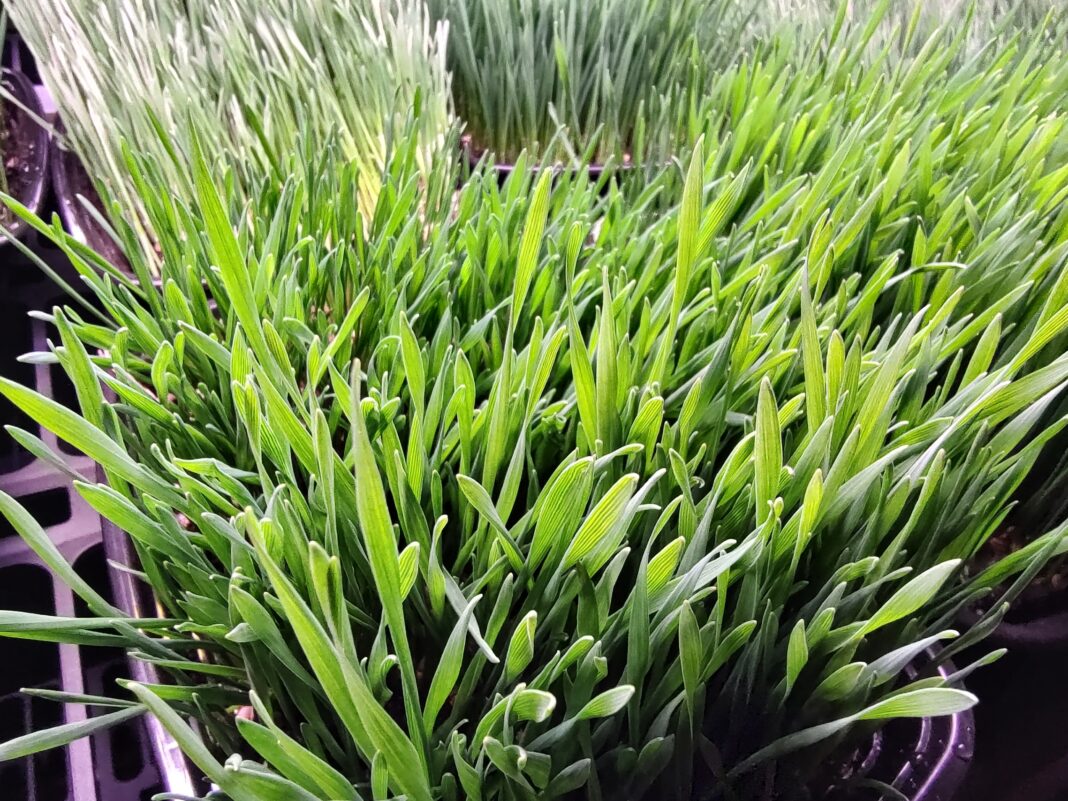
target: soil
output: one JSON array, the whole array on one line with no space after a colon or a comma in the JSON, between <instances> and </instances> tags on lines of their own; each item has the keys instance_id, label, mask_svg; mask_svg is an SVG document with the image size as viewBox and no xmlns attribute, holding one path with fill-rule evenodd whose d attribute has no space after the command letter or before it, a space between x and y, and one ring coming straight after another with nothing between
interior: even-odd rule
<instances>
[{"instance_id":1,"label":"soil","mask_svg":"<svg viewBox=\"0 0 1068 801\"><path fill-rule=\"evenodd\" d=\"M5 99L3 103L3 123L0 127L0 151L3 155L3 162L8 194L31 207L37 199L33 196L43 177L44 167L44 142L38 133L35 122L19 106ZM21 220L4 205L0 203L0 221L7 229ZM5 81L5 87L17 95L17 87Z\"/></svg>"},{"instance_id":2,"label":"soil","mask_svg":"<svg viewBox=\"0 0 1068 801\"><path fill-rule=\"evenodd\" d=\"M1045 566L1019 596L1008 617L1012 622L1022 622L1065 610L1068 606L1068 559L1056 558ZM983 569L1030 544L1032 537L1030 531L1007 522L989 539L974 561L976 570ZM996 590L992 597L999 597Z\"/></svg>"}]
</instances>

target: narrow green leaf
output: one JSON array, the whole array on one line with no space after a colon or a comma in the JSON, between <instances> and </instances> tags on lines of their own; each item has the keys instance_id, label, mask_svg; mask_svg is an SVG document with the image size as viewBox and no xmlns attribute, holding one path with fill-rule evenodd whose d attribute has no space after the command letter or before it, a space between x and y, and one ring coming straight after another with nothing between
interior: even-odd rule
<instances>
[{"instance_id":1,"label":"narrow green leaf","mask_svg":"<svg viewBox=\"0 0 1068 801\"><path fill-rule=\"evenodd\" d=\"M754 481L757 525L761 524L773 513L772 502L777 495L783 465L782 446L778 411L772 389L770 380L765 377L760 384L756 421L756 439L754 445L755 466L754 471Z\"/></svg>"},{"instance_id":2,"label":"narrow green leaf","mask_svg":"<svg viewBox=\"0 0 1068 801\"><path fill-rule=\"evenodd\" d=\"M605 494L586 517L565 553L562 565L563 569L569 569L593 551L601 541L617 523L634 492L638 479L637 474L628 474L619 479Z\"/></svg>"},{"instance_id":3,"label":"narrow green leaf","mask_svg":"<svg viewBox=\"0 0 1068 801\"><path fill-rule=\"evenodd\" d=\"M360 393L360 362L355 361L352 372L352 398L350 414L353 434L357 514L372 572L397 655L402 679L404 700L409 732L418 737L421 780L425 784L426 746L422 724L422 712L415 672L415 666L406 631L398 554L384 488L367 431ZM399 755L386 752L395 768L400 764Z\"/></svg>"},{"instance_id":4,"label":"narrow green leaf","mask_svg":"<svg viewBox=\"0 0 1068 801\"><path fill-rule=\"evenodd\" d=\"M38 731L10 740L0 745L0 762L18 759L50 749L64 746L75 741L125 722L145 713L145 706L138 705L115 712L92 717L82 721L77 721Z\"/></svg>"},{"instance_id":5,"label":"narrow green leaf","mask_svg":"<svg viewBox=\"0 0 1068 801\"><path fill-rule=\"evenodd\" d=\"M634 693L634 687L629 685L623 685L603 692L586 703L576 716L576 720L588 720L609 717L616 714L627 705Z\"/></svg>"},{"instance_id":6,"label":"narrow green leaf","mask_svg":"<svg viewBox=\"0 0 1068 801\"><path fill-rule=\"evenodd\" d=\"M861 637L884 626L911 615L927 603L958 568L962 560L954 559L935 566L912 579L897 591L860 629L857 636Z\"/></svg>"}]
</instances>

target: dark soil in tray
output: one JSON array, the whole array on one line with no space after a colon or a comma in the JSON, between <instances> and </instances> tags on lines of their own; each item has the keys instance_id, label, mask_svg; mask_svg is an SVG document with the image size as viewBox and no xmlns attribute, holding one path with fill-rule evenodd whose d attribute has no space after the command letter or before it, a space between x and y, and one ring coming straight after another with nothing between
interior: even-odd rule
<instances>
[{"instance_id":1,"label":"dark soil in tray","mask_svg":"<svg viewBox=\"0 0 1068 801\"><path fill-rule=\"evenodd\" d=\"M1017 504L972 561L972 570L977 572L1028 546L1037 538L1061 524L1068 516L1068 433L1062 432L1045 450L1015 494ZM992 641L996 644L1020 644L1020 637L1049 645L1060 640L1060 647L1068 648L1068 554L1053 557L1021 592ZM971 613L983 612L1007 589L1008 585L997 589ZM1007 630L1033 627L1038 624L1046 631L1029 635L1022 631L1012 632ZM1068 411L1068 405L1063 405L1054 411L1058 417ZM998 636L1008 637L1005 642L997 643Z\"/></svg>"},{"instance_id":2,"label":"dark soil in tray","mask_svg":"<svg viewBox=\"0 0 1068 801\"><path fill-rule=\"evenodd\" d=\"M1068 560L1059 557L1053 559L1020 594L1006 619L1011 623L1025 623L1033 619L1061 612L1068 611ZM1021 549L1031 542L1031 533L1018 526L1010 524L1004 526L990 538L976 563L982 566L993 563Z\"/></svg>"},{"instance_id":3,"label":"dark soil in tray","mask_svg":"<svg viewBox=\"0 0 1068 801\"><path fill-rule=\"evenodd\" d=\"M39 210L44 196L44 181L47 163L47 136L34 119L19 105L5 98L2 102L3 118L0 128L0 153L3 157L3 166L6 182L5 192L34 211ZM31 108L35 113L39 111L33 90L24 77L16 72L3 77L4 87L21 102ZM0 203L0 224L9 229L20 229L25 224L4 205Z\"/></svg>"}]
</instances>

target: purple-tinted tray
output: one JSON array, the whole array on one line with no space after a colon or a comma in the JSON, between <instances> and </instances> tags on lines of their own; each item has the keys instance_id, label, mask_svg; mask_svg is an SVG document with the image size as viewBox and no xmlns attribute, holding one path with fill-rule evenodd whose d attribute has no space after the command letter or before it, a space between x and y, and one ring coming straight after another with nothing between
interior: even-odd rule
<instances>
[{"instance_id":1,"label":"purple-tinted tray","mask_svg":"<svg viewBox=\"0 0 1068 801\"><path fill-rule=\"evenodd\" d=\"M57 140L53 140L51 162L52 184L60 217L67 232L99 254L111 264L121 268L126 267L126 261L119 246L90 213L82 201L83 197L99 209L100 201L92 182L76 154L71 150L62 146Z\"/></svg>"},{"instance_id":2,"label":"purple-tinted tray","mask_svg":"<svg viewBox=\"0 0 1068 801\"><path fill-rule=\"evenodd\" d=\"M894 720L873 735L868 749L855 772L854 778L875 780L888 785L910 801L951 801L957 797L967 775L975 753L975 725L973 711L967 710L952 715L930 718ZM895 797L872 788L847 794L848 798L860 801L891 801ZM938 674L947 679L956 670L948 660L939 667ZM909 668L909 679L918 677L916 668Z\"/></svg>"}]
</instances>

